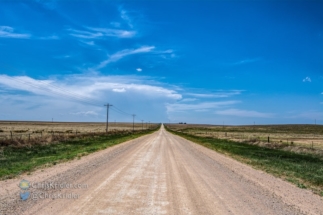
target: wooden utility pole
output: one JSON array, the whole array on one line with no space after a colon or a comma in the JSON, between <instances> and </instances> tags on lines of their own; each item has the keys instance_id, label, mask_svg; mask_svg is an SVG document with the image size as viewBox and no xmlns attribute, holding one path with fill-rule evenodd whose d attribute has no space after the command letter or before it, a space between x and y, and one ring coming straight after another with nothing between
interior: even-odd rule
<instances>
[{"instance_id":1,"label":"wooden utility pole","mask_svg":"<svg viewBox=\"0 0 323 215\"><path fill-rule=\"evenodd\" d=\"M108 103L109 104L103 105L107 107L107 114L106 127L106 133L108 133L108 125L109 111L109 107L112 106L114 105L112 105Z\"/></svg>"},{"instance_id":2,"label":"wooden utility pole","mask_svg":"<svg viewBox=\"0 0 323 215\"><path fill-rule=\"evenodd\" d=\"M134 114L132 114L133 118L133 132L134 130L134 119L136 115Z\"/></svg>"}]
</instances>

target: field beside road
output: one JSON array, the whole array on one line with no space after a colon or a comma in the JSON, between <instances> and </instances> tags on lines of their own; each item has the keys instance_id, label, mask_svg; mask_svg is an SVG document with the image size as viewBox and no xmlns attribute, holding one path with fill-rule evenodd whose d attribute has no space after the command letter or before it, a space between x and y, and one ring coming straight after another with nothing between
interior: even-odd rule
<instances>
[{"instance_id":1,"label":"field beside road","mask_svg":"<svg viewBox=\"0 0 323 215\"><path fill-rule=\"evenodd\" d=\"M301 188L309 188L319 195L323 196L323 159L321 145L312 148L312 146L304 146L307 134L310 138L315 136L316 143L322 142L321 135L323 126L295 125L282 126L278 125L260 126L256 129L243 126L222 127L201 125L179 125L169 124L165 127L173 133L181 136L209 148L228 155L240 161L279 177L296 185ZM303 141L302 145L281 142L277 141L284 136L291 138L297 136L304 135L302 139ZM246 137L254 136L255 132L263 135L272 137L268 143L268 139L264 140L254 140ZM243 136L246 138L236 138Z\"/></svg>"},{"instance_id":2,"label":"field beside road","mask_svg":"<svg viewBox=\"0 0 323 215\"><path fill-rule=\"evenodd\" d=\"M104 135L106 132L106 123L80 122L48 122L26 121L0 121L0 154L2 150L2 147L7 146L29 146L37 144L48 144L54 142L63 142L76 137L93 136ZM141 131L149 129L153 129L159 126L159 124L153 123L130 123L110 122L108 128L108 133L111 134L129 131Z\"/></svg>"},{"instance_id":3,"label":"field beside road","mask_svg":"<svg viewBox=\"0 0 323 215\"><path fill-rule=\"evenodd\" d=\"M29 173L35 169L41 167L46 167L54 165L58 163L74 159L79 159L83 156L96 151L101 150L114 145L152 132L157 129L160 125L156 124L151 124L145 128L140 124L135 124L135 129L133 132L131 123L116 123L109 126L109 133L104 132L105 124L101 123L62 123L40 122L0 122L0 127L3 131L1 135L6 138L0 139L0 179L12 178L24 173Z\"/></svg>"},{"instance_id":4,"label":"field beside road","mask_svg":"<svg viewBox=\"0 0 323 215\"><path fill-rule=\"evenodd\" d=\"M0 181L0 214L17 214L21 215L34 214L140 214L237 214L293 215L304 214L323 214L322 197L314 194L308 190L302 189L266 173L252 168L229 157L178 136L166 131L163 126L158 131L91 154L81 159L55 165L45 169L36 171L29 175L22 175L17 178ZM20 189L17 185L23 178L31 183L75 184L84 185L82 189L65 188L59 189L48 189L33 186L29 188L30 196L25 202L19 198ZM76 198L56 198L60 193L71 194ZM53 198L44 198L45 194Z\"/></svg>"},{"instance_id":5,"label":"field beside road","mask_svg":"<svg viewBox=\"0 0 323 215\"><path fill-rule=\"evenodd\" d=\"M41 134L45 135L54 133L59 134L65 134L88 133L101 133L106 131L106 123L82 122L49 122L27 121L0 121L0 139L7 139L11 138L11 134L15 138L27 138L29 134L33 137L40 136ZM148 122L140 123L134 123L116 122L109 122L109 131L132 130L141 130L150 128L156 125L155 123L146 123Z\"/></svg>"},{"instance_id":6,"label":"field beside road","mask_svg":"<svg viewBox=\"0 0 323 215\"><path fill-rule=\"evenodd\" d=\"M323 155L323 125L282 125L258 125L236 126L209 125L187 124L165 124L169 128L175 131L184 132L184 133L202 137L214 137L212 138L231 140L237 142L244 142L249 144L262 146L270 148L283 148L289 151L311 153Z\"/></svg>"}]
</instances>

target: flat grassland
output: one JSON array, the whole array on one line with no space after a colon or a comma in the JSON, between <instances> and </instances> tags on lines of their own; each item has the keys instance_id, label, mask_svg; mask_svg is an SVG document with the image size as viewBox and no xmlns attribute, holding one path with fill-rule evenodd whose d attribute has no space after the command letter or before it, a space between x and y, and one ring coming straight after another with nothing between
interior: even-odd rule
<instances>
[{"instance_id":1,"label":"flat grassland","mask_svg":"<svg viewBox=\"0 0 323 215\"><path fill-rule=\"evenodd\" d=\"M173 133L209 148L230 156L242 162L267 172L295 184L301 188L308 188L312 190L317 194L323 196L323 152L322 148L323 125L275 125L253 126L224 126L192 125L165 124L166 129Z\"/></svg>"},{"instance_id":2,"label":"flat grassland","mask_svg":"<svg viewBox=\"0 0 323 215\"><path fill-rule=\"evenodd\" d=\"M0 136L10 135L10 131L11 132L16 135L20 135L28 133L50 133L54 132L59 133L73 133L78 132L76 133L99 132L105 132L106 128L106 123L84 122L48 122L26 121L0 121ZM133 123L117 122L109 122L109 131L118 130L133 130ZM137 130L145 129L155 124L143 122L145 123L134 123L134 129Z\"/></svg>"},{"instance_id":3,"label":"flat grassland","mask_svg":"<svg viewBox=\"0 0 323 215\"><path fill-rule=\"evenodd\" d=\"M159 124L148 124L136 123L134 126L134 132L132 123L109 123L109 130L107 134L105 131L106 127L105 123L87 123L55 122L24 122L0 121L0 179L12 178L22 173L31 171L41 166L56 165L56 163L70 160L76 158L80 159L81 157L93 152L103 149L152 132L159 128Z\"/></svg>"},{"instance_id":4,"label":"flat grassland","mask_svg":"<svg viewBox=\"0 0 323 215\"><path fill-rule=\"evenodd\" d=\"M0 147L10 140L20 144L21 145L37 143L41 142L44 143L48 143L59 140L67 139L71 136L80 135L89 135L102 134L106 132L106 123L84 122L49 122L27 121L0 121ZM114 133L122 131L139 131L143 130L150 129L158 125L155 123L137 123L113 122L109 122L108 133Z\"/></svg>"},{"instance_id":5,"label":"flat grassland","mask_svg":"<svg viewBox=\"0 0 323 215\"><path fill-rule=\"evenodd\" d=\"M237 142L242 142L273 148L284 148L288 150L299 152L308 152L323 153L323 125L308 125L304 124L276 125L258 125L236 126L205 125L190 124L192 125L184 124L165 124L171 129L177 131L185 132L185 133L203 137L214 137L214 138L231 140Z\"/></svg>"}]
</instances>

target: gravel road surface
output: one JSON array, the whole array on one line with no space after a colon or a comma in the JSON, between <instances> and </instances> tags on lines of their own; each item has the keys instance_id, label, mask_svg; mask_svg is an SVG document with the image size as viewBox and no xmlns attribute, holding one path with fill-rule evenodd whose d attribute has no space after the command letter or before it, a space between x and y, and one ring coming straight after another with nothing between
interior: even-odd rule
<instances>
[{"instance_id":1,"label":"gravel road surface","mask_svg":"<svg viewBox=\"0 0 323 215\"><path fill-rule=\"evenodd\" d=\"M0 214L78 214L150 214L258 214L285 214L323 214L323 199L310 191L298 188L293 185L260 171L238 162L228 157L169 133L162 127L159 131L112 147L71 162L63 163L44 169L35 171L30 175L23 175L18 178L4 181L0 181ZM24 201L20 199L20 193L26 192L17 186L22 179L29 180L29 198Z\"/></svg>"}]
</instances>

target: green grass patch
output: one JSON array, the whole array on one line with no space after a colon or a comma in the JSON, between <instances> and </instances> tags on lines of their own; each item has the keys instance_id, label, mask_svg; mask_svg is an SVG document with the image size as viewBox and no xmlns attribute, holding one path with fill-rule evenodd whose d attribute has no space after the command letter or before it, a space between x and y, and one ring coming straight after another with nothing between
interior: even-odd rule
<instances>
[{"instance_id":1,"label":"green grass patch","mask_svg":"<svg viewBox=\"0 0 323 215\"><path fill-rule=\"evenodd\" d=\"M157 129L151 130L138 131L133 133L132 132L111 134L112 135L104 135L93 137L86 137L82 139L76 139L65 142L53 143L46 145L38 145L19 147L15 147L11 146L3 147L0 156L0 179L12 178L22 173L31 171L38 167L45 166L55 165L60 162L71 160L75 158L79 159L83 156L106 148L141 136L156 131L159 127Z\"/></svg>"},{"instance_id":2,"label":"green grass patch","mask_svg":"<svg viewBox=\"0 0 323 215\"><path fill-rule=\"evenodd\" d=\"M293 152L267 148L255 145L251 145L246 143L240 143L228 140L196 136L182 132L173 131L166 127L166 129L172 133L183 137L206 147L222 153L227 154L240 161L262 170L293 183L302 188L309 188L319 195L323 195L323 159L314 155L294 153Z\"/></svg>"}]
</instances>

